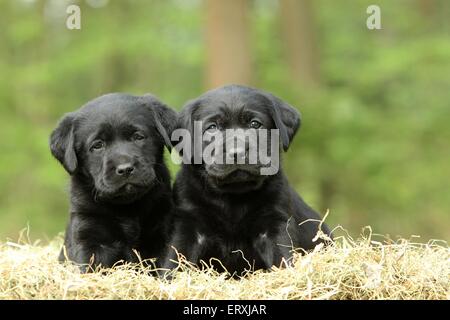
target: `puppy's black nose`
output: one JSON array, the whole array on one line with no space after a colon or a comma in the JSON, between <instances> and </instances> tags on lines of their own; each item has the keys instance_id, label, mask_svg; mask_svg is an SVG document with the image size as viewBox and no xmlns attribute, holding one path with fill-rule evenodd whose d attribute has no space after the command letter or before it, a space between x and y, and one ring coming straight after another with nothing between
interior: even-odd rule
<instances>
[{"instance_id":1,"label":"puppy's black nose","mask_svg":"<svg viewBox=\"0 0 450 320\"><path fill-rule=\"evenodd\" d=\"M227 153L229 158L237 162L238 160L245 161L246 153L246 152L245 148L237 147L233 147L235 148L230 148Z\"/></svg>"},{"instance_id":2,"label":"puppy's black nose","mask_svg":"<svg viewBox=\"0 0 450 320\"><path fill-rule=\"evenodd\" d=\"M133 172L135 168L134 167L131 163L124 163L126 164L121 164L116 167L116 174L120 176L130 176Z\"/></svg>"}]
</instances>

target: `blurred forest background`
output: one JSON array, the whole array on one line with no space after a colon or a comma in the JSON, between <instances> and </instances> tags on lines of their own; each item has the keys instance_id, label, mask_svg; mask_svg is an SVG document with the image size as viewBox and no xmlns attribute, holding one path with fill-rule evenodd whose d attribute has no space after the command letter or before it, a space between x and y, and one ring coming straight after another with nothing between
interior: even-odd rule
<instances>
[{"instance_id":1,"label":"blurred forest background","mask_svg":"<svg viewBox=\"0 0 450 320\"><path fill-rule=\"evenodd\" d=\"M249 84L269 91L296 106L303 113L303 125L288 153L284 155L285 170L292 184L312 206L323 213L330 208L329 223L333 226L340 224L353 235L359 234L364 226L371 225L374 232L393 236L421 235L423 241L433 238L450 239L450 0L278 0L168 0L164 1L124 0L0 0L0 239L17 238L19 231L29 224L32 237L50 238L63 231L68 217L68 176L49 152L48 136L60 117L95 97L108 92L153 93L178 110L188 100L211 88L228 83ZM366 27L367 7L374 3L380 6L382 30L370 30ZM81 30L67 30L66 25L68 4L78 4L81 9Z\"/></svg>"}]
</instances>

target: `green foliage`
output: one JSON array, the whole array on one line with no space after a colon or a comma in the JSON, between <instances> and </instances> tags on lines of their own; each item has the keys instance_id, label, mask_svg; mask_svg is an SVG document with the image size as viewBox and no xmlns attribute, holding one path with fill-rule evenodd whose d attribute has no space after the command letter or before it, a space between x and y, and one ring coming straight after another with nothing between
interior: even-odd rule
<instances>
[{"instance_id":1,"label":"green foliage","mask_svg":"<svg viewBox=\"0 0 450 320\"><path fill-rule=\"evenodd\" d=\"M251 19L255 86L271 91L299 108L303 115L302 128L284 159L285 170L291 182L312 206L323 212L327 207L331 209L330 221L332 225L340 224L356 233L365 225L372 225L376 232L397 235L419 234L426 238L449 238L450 212L450 169L448 165L450 132L450 81L449 2L433 0L435 10L424 15L415 1L377 1L382 10L382 30L370 31L365 27L366 9L370 1L323 1L314 1L322 87L312 89L293 84L290 79L282 39L277 1L256 1L252 3ZM152 92L178 110L184 102L204 92L205 55L203 7L199 1L110 1L105 7L93 8L78 0L82 13L82 30L72 31L65 29L65 6L63 1L0 1L0 149L0 237L14 236L29 223L33 234L52 236L63 230L68 214L68 177L47 149L48 137L58 118L100 94L117 91L139 94ZM170 163L174 173L178 168Z\"/></svg>"}]
</instances>

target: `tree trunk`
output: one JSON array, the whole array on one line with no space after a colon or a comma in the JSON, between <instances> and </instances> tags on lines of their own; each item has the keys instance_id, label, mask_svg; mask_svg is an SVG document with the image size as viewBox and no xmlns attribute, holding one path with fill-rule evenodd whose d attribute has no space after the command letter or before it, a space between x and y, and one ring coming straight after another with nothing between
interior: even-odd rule
<instances>
[{"instance_id":1,"label":"tree trunk","mask_svg":"<svg viewBox=\"0 0 450 320\"><path fill-rule=\"evenodd\" d=\"M280 0L281 23L283 40L284 45L290 72L291 79L298 84L306 86L317 86L320 82L318 50L316 44L313 6L310 0Z\"/></svg>"},{"instance_id":2,"label":"tree trunk","mask_svg":"<svg viewBox=\"0 0 450 320\"><path fill-rule=\"evenodd\" d=\"M435 0L418 0L418 5L419 11L423 17L430 19L434 14L435 10L436 2Z\"/></svg>"},{"instance_id":3,"label":"tree trunk","mask_svg":"<svg viewBox=\"0 0 450 320\"><path fill-rule=\"evenodd\" d=\"M205 0L206 14L206 40L207 54L206 87L211 88L231 83L242 84L251 84L251 58L250 47L249 24L248 14L249 10L249 0Z\"/></svg>"}]
</instances>

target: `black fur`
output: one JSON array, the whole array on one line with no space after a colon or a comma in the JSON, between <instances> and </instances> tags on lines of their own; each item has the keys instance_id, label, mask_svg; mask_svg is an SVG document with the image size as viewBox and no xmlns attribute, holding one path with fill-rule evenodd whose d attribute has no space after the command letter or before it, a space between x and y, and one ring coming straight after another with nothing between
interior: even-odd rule
<instances>
[{"instance_id":1,"label":"black fur","mask_svg":"<svg viewBox=\"0 0 450 320\"><path fill-rule=\"evenodd\" d=\"M170 147L168 139L176 121L176 113L159 101L153 95L137 96L117 93L113 93L94 99L78 110L64 116L50 137L51 152L71 176L70 204L70 220L66 230L64 246L59 257L60 261L70 260L80 265L81 271L88 271L97 266L110 267L120 261L135 262L139 260L133 250L138 251L142 259L156 258L160 257L168 240L168 224L172 208L170 176L163 160L163 145Z\"/></svg>"},{"instance_id":2,"label":"black fur","mask_svg":"<svg viewBox=\"0 0 450 320\"><path fill-rule=\"evenodd\" d=\"M292 260L292 247L310 250L323 240L312 241L318 230L320 216L304 202L289 185L286 177L281 169L274 175L266 176L256 175L254 168L259 165L240 166L236 171L228 164L211 168L204 164L183 164L174 184L174 199L176 207L175 228L170 244L190 261L197 264L203 261L223 271L222 266L233 275L240 275L247 270L268 269L274 265L281 266L283 259L288 263ZM242 115L246 113L252 115L267 129L279 128L282 149L287 150L289 145L300 125L300 115L293 107L268 93L244 86L231 85L210 91L190 102L184 107L179 116L179 127L191 130L193 122L208 118L211 114L220 113L219 118L215 122L219 130L223 131L228 128L239 128L248 129L251 119ZM170 249L163 266L168 269L176 267L176 250ZM328 227L322 224L322 231L331 237ZM220 259L221 266L214 258ZM304 222L309 219L317 221Z\"/></svg>"}]
</instances>

